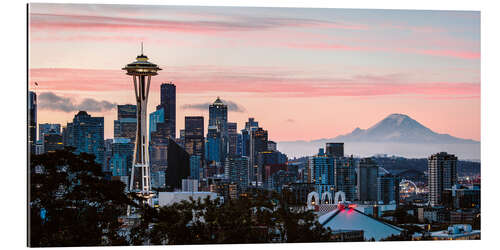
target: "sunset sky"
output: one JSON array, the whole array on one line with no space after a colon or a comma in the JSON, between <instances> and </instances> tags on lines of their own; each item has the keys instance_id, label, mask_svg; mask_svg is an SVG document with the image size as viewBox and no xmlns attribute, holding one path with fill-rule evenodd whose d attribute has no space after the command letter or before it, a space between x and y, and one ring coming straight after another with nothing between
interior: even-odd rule
<instances>
[{"instance_id":1,"label":"sunset sky","mask_svg":"<svg viewBox=\"0 0 500 250\"><path fill-rule=\"evenodd\" d=\"M333 137L350 132L357 127L365 129L393 113L406 114L438 133L446 133L463 138L480 140L480 12L454 11L420 11L278 8L138 6L117 5L29 4L29 74L30 88L39 94L38 123L59 123L63 125L72 120L78 109L86 108L91 116L105 116L105 138L112 138L116 110L114 104L134 103L133 82L120 68L135 60L140 51L140 43L144 41L144 54L163 69L151 82L148 112L152 112L159 101L159 91L161 82L173 82L177 87L177 130L184 128L184 116L205 115L205 127L208 122L208 107L201 109L219 96L230 104L229 121L238 123L239 131L249 117L254 117L264 129L269 130L269 139L277 141L308 140Z\"/></svg>"}]
</instances>

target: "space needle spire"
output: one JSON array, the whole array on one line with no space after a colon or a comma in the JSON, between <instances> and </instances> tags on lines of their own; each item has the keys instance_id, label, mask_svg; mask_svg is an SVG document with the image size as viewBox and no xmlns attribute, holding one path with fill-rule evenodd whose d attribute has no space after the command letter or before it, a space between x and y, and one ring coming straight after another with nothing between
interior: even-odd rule
<instances>
[{"instance_id":1,"label":"space needle spire","mask_svg":"<svg viewBox=\"0 0 500 250\"><path fill-rule=\"evenodd\" d=\"M141 197L145 198L147 203L151 206L151 199L153 195L151 191L150 169L149 162L147 128L147 104L151 77L157 75L159 70L162 70L157 65L148 61L148 57L143 54L143 45L141 41L141 55L137 56L136 61L126 65L122 70L125 70L127 75L132 76L134 85L135 96L137 104L137 126L132 169L130 176L130 180L129 191L137 193Z\"/></svg>"}]
</instances>

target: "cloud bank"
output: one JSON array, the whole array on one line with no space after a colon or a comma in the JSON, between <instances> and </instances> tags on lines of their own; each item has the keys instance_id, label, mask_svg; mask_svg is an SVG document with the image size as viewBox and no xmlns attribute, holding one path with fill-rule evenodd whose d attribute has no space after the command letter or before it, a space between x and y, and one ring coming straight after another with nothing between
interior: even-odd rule
<instances>
[{"instance_id":1,"label":"cloud bank","mask_svg":"<svg viewBox=\"0 0 500 250\"><path fill-rule=\"evenodd\" d=\"M56 111L71 112L75 111L84 110L90 112L102 112L110 110L116 107L117 104L106 101L100 101L90 98L84 99L81 103L75 104L73 100L70 98L57 95L52 92L44 92L39 95L38 102L38 107L42 109L52 110Z\"/></svg>"}]
</instances>

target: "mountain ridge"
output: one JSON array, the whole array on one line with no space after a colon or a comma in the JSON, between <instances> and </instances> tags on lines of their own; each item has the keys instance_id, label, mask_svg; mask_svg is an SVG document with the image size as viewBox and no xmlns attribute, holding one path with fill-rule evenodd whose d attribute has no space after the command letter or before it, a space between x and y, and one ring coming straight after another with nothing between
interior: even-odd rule
<instances>
[{"instance_id":1,"label":"mountain ridge","mask_svg":"<svg viewBox=\"0 0 500 250\"><path fill-rule=\"evenodd\" d=\"M424 143L480 143L478 141L456 137L449 134L442 134L433 131L407 115L395 113L388 116L367 129L362 129L357 127L350 133L344 134L331 138L324 138L307 141L303 140L289 141L282 141L285 142L318 142L329 141L352 142L390 142L413 143L419 144Z\"/></svg>"},{"instance_id":2,"label":"mountain ridge","mask_svg":"<svg viewBox=\"0 0 500 250\"><path fill-rule=\"evenodd\" d=\"M325 138L307 141L303 140L289 141L278 141L278 150L290 156L296 157L316 154L319 148L325 148L325 143L332 142L344 142L345 153L363 156L368 156L378 154L400 155L406 157L427 157L434 153L444 151L456 154L458 157L468 159L480 159L480 141L455 137L448 134L444 134L436 133L405 114L391 114L367 129L363 129L356 127L352 132L331 138Z\"/></svg>"}]
</instances>

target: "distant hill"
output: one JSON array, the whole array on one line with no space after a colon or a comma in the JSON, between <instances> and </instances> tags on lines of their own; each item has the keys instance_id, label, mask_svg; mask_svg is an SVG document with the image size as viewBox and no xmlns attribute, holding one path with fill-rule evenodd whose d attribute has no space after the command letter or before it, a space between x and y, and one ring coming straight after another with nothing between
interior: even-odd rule
<instances>
[{"instance_id":1,"label":"distant hill","mask_svg":"<svg viewBox=\"0 0 500 250\"><path fill-rule=\"evenodd\" d=\"M346 154L352 154L362 156L368 156L378 154L382 154L399 155L412 158L419 157L426 157L433 153L444 151L452 153L463 159L480 159L480 142L468 139L464 139L445 134L436 133L410 117L403 114L391 114L368 129L355 128L351 133L331 138L309 141L295 141L279 142L278 145L279 150L291 156L300 156L311 155L317 152L319 147L324 147L326 142L344 142Z\"/></svg>"}]
</instances>

